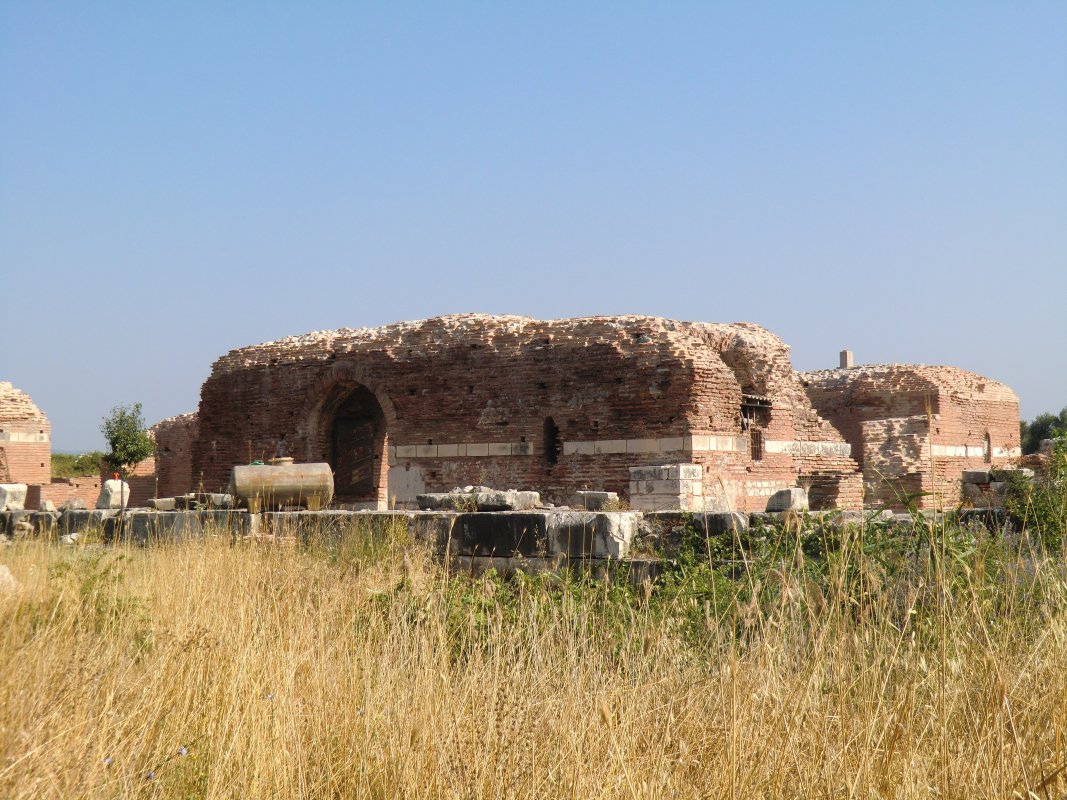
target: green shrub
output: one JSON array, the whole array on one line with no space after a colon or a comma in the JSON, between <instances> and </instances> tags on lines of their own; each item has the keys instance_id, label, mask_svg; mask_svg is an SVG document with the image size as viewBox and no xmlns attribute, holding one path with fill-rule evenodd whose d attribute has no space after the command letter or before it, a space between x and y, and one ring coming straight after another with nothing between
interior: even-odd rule
<instances>
[{"instance_id":1,"label":"green shrub","mask_svg":"<svg viewBox=\"0 0 1067 800\"><path fill-rule=\"evenodd\" d=\"M1056 551L1063 547L1067 533L1067 446L1062 441L1057 443L1050 457L1046 473L1031 480L1019 474L1010 474L1007 479L1008 486L1004 507L1047 548Z\"/></svg>"}]
</instances>

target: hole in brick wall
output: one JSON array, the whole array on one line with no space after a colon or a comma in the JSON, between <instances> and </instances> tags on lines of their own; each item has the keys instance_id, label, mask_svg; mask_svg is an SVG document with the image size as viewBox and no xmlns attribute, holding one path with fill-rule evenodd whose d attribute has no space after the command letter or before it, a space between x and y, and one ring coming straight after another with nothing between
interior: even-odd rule
<instances>
[{"instance_id":1,"label":"hole in brick wall","mask_svg":"<svg viewBox=\"0 0 1067 800\"><path fill-rule=\"evenodd\" d=\"M467 388L467 393L469 394L473 394L474 390L474 386L472 385L468 385Z\"/></svg>"},{"instance_id":2,"label":"hole in brick wall","mask_svg":"<svg viewBox=\"0 0 1067 800\"><path fill-rule=\"evenodd\" d=\"M553 465L557 464L561 447L559 436L560 432L552 417L545 417L543 425L543 435L544 453L546 460L549 465Z\"/></svg>"},{"instance_id":3,"label":"hole in brick wall","mask_svg":"<svg viewBox=\"0 0 1067 800\"><path fill-rule=\"evenodd\" d=\"M409 387L408 390L408 394L412 396L413 396L417 393L417 389L414 387Z\"/></svg>"},{"instance_id":4,"label":"hole in brick wall","mask_svg":"<svg viewBox=\"0 0 1067 800\"><path fill-rule=\"evenodd\" d=\"M594 431L599 431L600 425L599 421L595 419L592 423L592 427Z\"/></svg>"},{"instance_id":5,"label":"hole in brick wall","mask_svg":"<svg viewBox=\"0 0 1067 800\"><path fill-rule=\"evenodd\" d=\"M538 381L537 386L539 390L547 390L547 384L544 382L539 382Z\"/></svg>"},{"instance_id":6,"label":"hole in brick wall","mask_svg":"<svg viewBox=\"0 0 1067 800\"><path fill-rule=\"evenodd\" d=\"M432 438L428 438L427 441L427 445L431 445L433 444L433 440Z\"/></svg>"},{"instance_id":7,"label":"hole in brick wall","mask_svg":"<svg viewBox=\"0 0 1067 800\"><path fill-rule=\"evenodd\" d=\"M526 443L526 437L524 436L520 436L520 442Z\"/></svg>"}]
</instances>

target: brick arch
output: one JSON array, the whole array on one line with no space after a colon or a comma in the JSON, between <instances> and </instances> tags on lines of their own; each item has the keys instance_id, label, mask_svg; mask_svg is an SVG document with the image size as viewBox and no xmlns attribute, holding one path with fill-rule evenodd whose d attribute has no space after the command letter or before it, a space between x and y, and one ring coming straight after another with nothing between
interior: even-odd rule
<instances>
[{"instance_id":1,"label":"brick arch","mask_svg":"<svg viewBox=\"0 0 1067 800\"><path fill-rule=\"evenodd\" d=\"M360 365L352 362L336 363L313 383L309 390L309 400L312 409L307 419L309 431L313 435L329 422L336 403L343 399L338 396L344 389L362 386L373 394L383 413L387 428L392 429L398 420L395 407L388 395L382 390L379 383Z\"/></svg>"},{"instance_id":2,"label":"brick arch","mask_svg":"<svg viewBox=\"0 0 1067 800\"><path fill-rule=\"evenodd\" d=\"M341 363L334 365L308 388L309 412L304 421L303 430L310 460L328 460L338 472L335 477L338 501L345 502L352 501L385 503L388 492L388 462L387 453L389 432L394 429L397 417L394 404L365 370L353 363ZM372 440L363 440L376 455L376 473L365 489L371 493L366 496L364 487L353 491L354 497L345 497L343 474L349 474L337 460L337 453L333 452L335 424L342 409L356 392L370 395L379 408L384 429Z\"/></svg>"}]
</instances>

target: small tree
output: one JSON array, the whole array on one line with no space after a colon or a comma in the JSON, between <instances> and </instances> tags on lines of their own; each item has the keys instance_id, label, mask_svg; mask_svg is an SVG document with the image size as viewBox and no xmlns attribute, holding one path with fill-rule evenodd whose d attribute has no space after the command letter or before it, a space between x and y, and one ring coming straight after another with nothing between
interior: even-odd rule
<instances>
[{"instance_id":1,"label":"small tree","mask_svg":"<svg viewBox=\"0 0 1067 800\"><path fill-rule=\"evenodd\" d=\"M1037 453L1041 440L1067 436L1067 406L1057 415L1046 413L1039 415L1031 422L1021 421L1020 426L1022 450L1024 454Z\"/></svg>"},{"instance_id":2,"label":"small tree","mask_svg":"<svg viewBox=\"0 0 1067 800\"><path fill-rule=\"evenodd\" d=\"M136 403L131 406L118 406L113 408L108 416L103 418L101 429L108 446L105 458L124 478L128 469L155 453L155 444L147 432L141 412L141 403Z\"/></svg>"}]
</instances>

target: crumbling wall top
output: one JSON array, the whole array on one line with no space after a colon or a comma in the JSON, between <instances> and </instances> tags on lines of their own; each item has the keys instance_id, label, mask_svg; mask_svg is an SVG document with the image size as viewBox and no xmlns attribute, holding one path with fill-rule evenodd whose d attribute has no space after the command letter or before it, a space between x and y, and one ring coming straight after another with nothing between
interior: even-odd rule
<instances>
[{"instance_id":1,"label":"crumbling wall top","mask_svg":"<svg viewBox=\"0 0 1067 800\"><path fill-rule=\"evenodd\" d=\"M890 390L905 392L913 391L992 402L1018 403L1018 396L1005 384L957 367L920 364L878 364L798 373L804 383L821 389L854 393L869 390L879 392Z\"/></svg>"},{"instance_id":2,"label":"crumbling wall top","mask_svg":"<svg viewBox=\"0 0 1067 800\"><path fill-rule=\"evenodd\" d=\"M446 347L450 344L475 344L488 348L518 347L540 337L554 343L581 346L597 343L612 343L621 350L639 353L642 346L653 345L681 360L689 361L696 352L712 349L735 374L740 384L762 394L796 388L787 345L771 332L751 323L726 324L678 321L642 315L599 316L539 321L528 317L466 313L367 328L316 331L230 351L215 362L212 373L217 375L247 368L305 361L326 361L338 355L372 349L402 351L408 348Z\"/></svg>"},{"instance_id":3,"label":"crumbling wall top","mask_svg":"<svg viewBox=\"0 0 1067 800\"><path fill-rule=\"evenodd\" d=\"M16 388L9 382L0 380L0 422L31 422L37 424L47 424L48 420L44 413L38 408L27 394Z\"/></svg>"}]
</instances>

